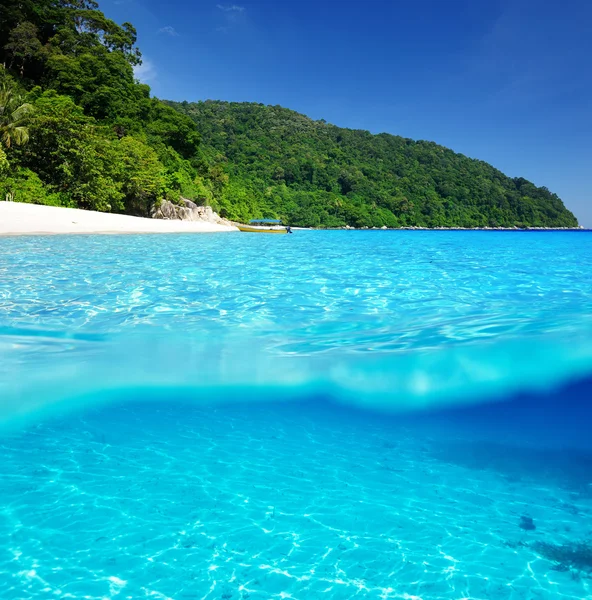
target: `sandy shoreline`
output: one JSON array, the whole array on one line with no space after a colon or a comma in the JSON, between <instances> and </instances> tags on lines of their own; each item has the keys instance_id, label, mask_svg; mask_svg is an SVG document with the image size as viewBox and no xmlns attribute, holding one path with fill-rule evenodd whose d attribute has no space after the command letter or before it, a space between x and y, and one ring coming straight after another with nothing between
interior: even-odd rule
<instances>
[{"instance_id":1,"label":"sandy shoreline","mask_svg":"<svg viewBox=\"0 0 592 600\"><path fill-rule=\"evenodd\" d=\"M237 227L202 221L191 221L154 219L68 208L12 202L0 201L0 236L74 234L123 234L146 233L202 233L238 231ZM394 231L412 230L419 231L525 231L516 228L446 228L402 227ZM526 231L587 231L582 228L552 228L530 227ZM348 230L352 231L369 230L381 230L377 228L363 228L341 227L327 230ZM305 230L310 228L291 227L295 230Z\"/></svg>"},{"instance_id":2,"label":"sandy shoreline","mask_svg":"<svg viewBox=\"0 0 592 600\"><path fill-rule=\"evenodd\" d=\"M227 226L209 222L153 219L68 208L0 201L0 236L23 235L72 234L121 234L144 233L205 233L238 231L235 227Z\"/></svg>"}]
</instances>

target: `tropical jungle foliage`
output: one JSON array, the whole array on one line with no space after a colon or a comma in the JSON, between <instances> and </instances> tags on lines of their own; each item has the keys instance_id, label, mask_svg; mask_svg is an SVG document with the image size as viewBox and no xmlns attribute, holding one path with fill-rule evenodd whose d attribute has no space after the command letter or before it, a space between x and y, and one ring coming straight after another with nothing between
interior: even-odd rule
<instances>
[{"instance_id":1,"label":"tropical jungle foliage","mask_svg":"<svg viewBox=\"0 0 592 600\"><path fill-rule=\"evenodd\" d=\"M471 159L431 142L411 140L387 134L373 135L366 131L344 129L308 118L285 108L258 104L207 101L196 103L169 103L196 122L210 161L223 167L230 177L229 184L216 202L222 213L234 218L243 219L254 214L286 218L291 223L308 226L398 227L403 226L451 227L516 226L577 226L577 220L564 206L558 196L521 178L509 178L485 162Z\"/></svg>"},{"instance_id":2,"label":"tropical jungle foliage","mask_svg":"<svg viewBox=\"0 0 592 600\"><path fill-rule=\"evenodd\" d=\"M142 59L135 46L136 32L131 24L118 25L104 16L92 0L0 0L0 90L0 194L20 201L69 206L105 211L147 214L153 204L163 198L178 200L181 195L205 203L220 191L216 173L212 176L199 146L200 138L195 125L190 119L150 95L149 87L135 81L133 69Z\"/></svg>"},{"instance_id":3,"label":"tropical jungle foliage","mask_svg":"<svg viewBox=\"0 0 592 600\"><path fill-rule=\"evenodd\" d=\"M348 225L357 227L440 226L574 226L578 223L556 195L525 180L508 178L486 163L467 158L430 142L418 142L394 136L342 129L280 107L219 102L166 103L150 96L150 88L135 80L133 67L141 63L134 27L128 23L118 25L103 14L93 0L0 0L0 197L23 201L143 215L164 198L177 202L181 196L210 205L229 218L243 221L257 217L279 217L294 225L327 227Z\"/></svg>"}]
</instances>

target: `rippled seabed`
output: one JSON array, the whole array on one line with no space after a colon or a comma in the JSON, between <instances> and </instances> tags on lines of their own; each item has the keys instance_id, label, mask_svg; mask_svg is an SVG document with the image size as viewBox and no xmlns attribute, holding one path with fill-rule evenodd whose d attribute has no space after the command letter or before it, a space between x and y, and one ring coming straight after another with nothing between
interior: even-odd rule
<instances>
[{"instance_id":1,"label":"rippled seabed","mask_svg":"<svg viewBox=\"0 0 592 600\"><path fill-rule=\"evenodd\" d=\"M0 415L6 427L0 438L0 597L5 598L434 598L584 598L592 595L592 443L589 439L592 351L592 236L586 233L302 232L280 238L244 235L0 238Z\"/></svg>"}]
</instances>

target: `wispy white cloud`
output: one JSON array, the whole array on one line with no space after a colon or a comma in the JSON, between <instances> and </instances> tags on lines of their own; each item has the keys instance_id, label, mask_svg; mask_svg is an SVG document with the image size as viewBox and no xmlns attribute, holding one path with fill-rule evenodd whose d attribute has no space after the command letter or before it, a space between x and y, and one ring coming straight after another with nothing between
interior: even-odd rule
<instances>
[{"instance_id":1,"label":"wispy white cloud","mask_svg":"<svg viewBox=\"0 0 592 600\"><path fill-rule=\"evenodd\" d=\"M174 37L176 37L180 35L175 29L175 28L169 25L159 28L158 33L161 34L165 34Z\"/></svg>"},{"instance_id":2,"label":"wispy white cloud","mask_svg":"<svg viewBox=\"0 0 592 600\"><path fill-rule=\"evenodd\" d=\"M230 29L235 27L246 21L246 8L237 4L227 5L217 4L216 7L223 13L221 16L224 22L224 23L216 28L216 32L228 33Z\"/></svg>"},{"instance_id":3,"label":"wispy white cloud","mask_svg":"<svg viewBox=\"0 0 592 600\"><path fill-rule=\"evenodd\" d=\"M157 72L155 66L151 61L144 57L141 64L134 66L134 77L142 83L148 83L155 80L157 76Z\"/></svg>"},{"instance_id":4,"label":"wispy white cloud","mask_svg":"<svg viewBox=\"0 0 592 600\"><path fill-rule=\"evenodd\" d=\"M245 11L245 7L237 5L226 5L216 4L217 8L225 12L243 12Z\"/></svg>"}]
</instances>

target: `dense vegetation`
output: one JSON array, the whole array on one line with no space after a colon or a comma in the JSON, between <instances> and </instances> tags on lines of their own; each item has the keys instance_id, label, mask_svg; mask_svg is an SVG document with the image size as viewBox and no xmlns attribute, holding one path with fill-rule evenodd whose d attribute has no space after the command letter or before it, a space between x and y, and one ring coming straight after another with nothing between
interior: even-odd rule
<instances>
[{"instance_id":1,"label":"dense vegetation","mask_svg":"<svg viewBox=\"0 0 592 600\"><path fill-rule=\"evenodd\" d=\"M318 121L278 106L207 101L198 103L169 103L195 121L211 162L222 165L230 177L230 182L217 202L221 212L233 218L244 219L254 214L280 216L292 223L309 226L341 226L347 224L359 227L437 226L577 226L576 220L556 195L521 178L511 179L485 162L470 159L432 142L416 141L387 134L373 135L366 131L344 129Z\"/></svg>"},{"instance_id":2,"label":"dense vegetation","mask_svg":"<svg viewBox=\"0 0 592 600\"><path fill-rule=\"evenodd\" d=\"M218 194L225 181L224 174L208 167L199 145L200 138L195 125L190 119L150 95L149 87L134 80L133 67L142 60L135 46L136 33L132 25L126 23L120 26L105 17L91 0L0 0L0 62L6 66L0 68L0 194L22 201L78 207L106 211L147 214L152 204L162 198L177 200L182 196L208 201ZM26 139L13 136L15 143L9 143L10 133L17 127L26 132Z\"/></svg>"},{"instance_id":3,"label":"dense vegetation","mask_svg":"<svg viewBox=\"0 0 592 600\"><path fill-rule=\"evenodd\" d=\"M149 87L134 80L133 67L141 61L132 24L118 25L104 15L93 0L0 0L0 111L0 195L14 200L145 215L163 197L177 202L181 196L210 205L229 218L243 221L256 217L279 217L294 225L319 226L539 226L574 226L578 223L556 195L523 179L510 179L486 163L472 160L429 142L416 142L395 136L343 129L310 119L281 107L215 102L168 104L150 96Z\"/></svg>"}]
</instances>

